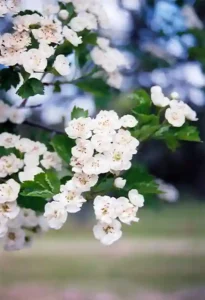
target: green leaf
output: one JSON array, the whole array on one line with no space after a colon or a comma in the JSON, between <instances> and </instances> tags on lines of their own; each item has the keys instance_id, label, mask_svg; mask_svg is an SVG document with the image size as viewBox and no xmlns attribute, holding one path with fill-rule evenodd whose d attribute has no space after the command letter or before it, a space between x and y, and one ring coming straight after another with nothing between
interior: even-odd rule
<instances>
[{"instance_id":1,"label":"green leaf","mask_svg":"<svg viewBox=\"0 0 205 300\"><path fill-rule=\"evenodd\" d=\"M36 197L32 197L24 196L20 195L17 200L17 202L20 207L34 210L36 212L43 213L44 211L45 206L47 202L45 199Z\"/></svg>"},{"instance_id":2,"label":"green leaf","mask_svg":"<svg viewBox=\"0 0 205 300\"><path fill-rule=\"evenodd\" d=\"M60 189L60 181L55 171L51 170L49 170L44 173L37 174L34 178L34 181L25 181L22 185L22 190L21 195L26 196L33 197L37 197L41 198L48 199L52 198L55 194L59 193Z\"/></svg>"},{"instance_id":3,"label":"green leaf","mask_svg":"<svg viewBox=\"0 0 205 300\"><path fill-rule=\"evenodd\" d=\"M5 156L7 156L11 154L15 154L17 156L15 157L22 158L22 154L15 148L11 148L7 149L3 147L0 146L0 157Z\"/></svg>"},{"instance_id":4,"label":"green leaf","mask_svg":"<svg viewBox=\"0 0 205 300\"><path fill-rule=\"evenodd\" d=\"M80 80L75 83L77 87L78 87L84 91L92 94L96 96L104 96L108 94L109 94L110 90L109 84L108 86L102 79L96 78L86 78Z\"/></svg>"},{"instance_id":5,"label":"green leaf","mask_svg":"<svg viewBox=\"0 0 205 300\"><path fill-rule=\"evenodd\" d=\"M97 39L98 35L95 33L88 30L84 30L83 32L78 35L82 36L83 43L87 45L87 44L96 45L97 45Z\"/></svg>"},{"instance_id":6,"label":"green leaf","mask_svg":"<svg viewBox=\"0 0 205 300\"><path fill-rule=\"evenodd\" d=\"M71 119L77 119L81 117L87 118L89 115L89 114L88 110L85 110L81 108L75 106L72 111L71 114Z\"/></svg>"},{"instance_id":7,"label":"green leaf","mask_svg":"<svg viewBox=\"0 0 205 300\"><path fill-rule=\"evenodd\" d=\"M103 179L100 181L98 183L92 190L94 193L100 193L102 192L106 194L107 193L111 191L114 186L114 178L105 178L107 179Z\"/></svg>"},{"instance_id":8,"label":"green leaf","mask_svg":"<svg viewBox=\"0 0 205 300\"><path fill-rule=\"evenodd\" d=\"M144 141L148 139L153 137L155 132L159 129L159 125L143 125L142 127L132 132L132 135L138 139L140 141Z\"/></svg>"},{"instance_id":9,"label":"green leaf","mask_svg":"<svg viewBox=\"0 0 205 300\"><path fill-rule=\"evenodd\" d=\"M63 160L68 164L69 164L72 154L71 155L71 150L74 145L74 141L66 136L67 135L55 135L51 141L51 145L52 145L54 149Z\"/></svg>"},{"instance_id":10,"label":"green leaf","mask_svg":"<svg viewBox=\"0 0 205 300\"><path fill-rule=\"evenodd\" d=\"M19 74L16 70L15 72L12 68L5 68L0 71L0 88L6 91L7 91L12 87L16 88L19 83L20 83L20 79Z\"/></svg>"},{"instance_id":11,"label":"green leaf","mask_svg":"<svg viewBox=\"0 0 205 300\"><path fill-rule=\"evenodd\" d=\"M150 114L151 108L151 103L152 105L151 99L147 92L143 90L139 90L137 91L136 91L129 96L129 98L135 106L133 110L133 112L141 114Z\"/></svg>"},{"instance_id":12,"label":"green leaf","mask_svg":"<svg viewBox=\"0 0 205 300\"><path fill-rule=\"evenodd\" d=\"M136 113L134 110L133 112L135 115L139 123L138 122L138 126L147 125L159 125L159 116L158 116L151 114L149 115Z\"/></svg>"},{"instance_id":13,"label":"green leaf","mask_svg":"<svg viewBox=\"0 0 205 300\"><path fill-rule=\"evenodd\" d=\"M56 93L60 93L61 91L61 86L59 81L56 81L54 85L54 87L53 92Z\"/></svg>"},{"instance_id":14,"label":"green leaf","mask_svg":"<svg viewBox=\"0 0 205 300\"><path fill-rule=\"evenodd\" d=\"M188 141L199 142L201 141L197 127L191 126L184 126L179 129L181 130L176 131L175 135L179 140Z\"/></svg>"},{"instance_id":15,"label":"green leaf","mask_svg":"<svg viewBox=\"0 0 205 300\"><path fill-rule=\"evenodd\" d=\"M138 193L147 194L159 194L158 185L155 181L155 178L151 175L150 175L145 167L139 164L137 165L135 165L122 176L127 180L125 189L128 191L131 189L136 189L140 192Z\"/></svg>"},{"instance_id":16,"label":"green leaf","mask_svg":"<svg viewBox=\"0 0 205 300\"><path fill-rule=\"evenodd\" d=\"M23 10L25 11L20 11L19 13L14 16L14 17L19 15L20 16L28 15L37 14L40 16L42 16L42 15L39 11L33 10Z\"/></svg>"},{"instance_id":17,"label":"green leaf","mask_svg":"<svg viewBox=\"0 0 205 300\"><path fill-rule=\"evenodd\" d=\"M63 43L58 46L57 47L55 53L55 57L62 54L66 56L70 54L72 54L74 46L68 41L66 40L65 39L64 43Z\"/></svg>"},{"instance_id":18,"label":"green leaf","mask_svg":"<svg viewBox=\"0 0 205 300\"><path fill-rule=\"evenodd\" d=\"M39 80L35 78L30 78L18 89L17 94L23 98L25 98L25 99L38 94L43 95L44 93L44 87L43 83Z\"/></svg>"}]
</instances>

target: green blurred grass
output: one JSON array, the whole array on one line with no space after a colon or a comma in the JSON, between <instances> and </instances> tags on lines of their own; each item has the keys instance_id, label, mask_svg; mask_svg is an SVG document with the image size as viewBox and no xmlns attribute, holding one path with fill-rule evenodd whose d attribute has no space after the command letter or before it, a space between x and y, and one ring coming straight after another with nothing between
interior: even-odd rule
<instances>
[{"instance_id":1,"label":"green blurred grass","mask_svg":"<svg viewBox=\"0 0 205 300\"><path fill-rule=\"evenodd\" d=\"M140 213L141 221L136 225L124 228L124 239L111 248L102 248L92 239L91 224L78 225L72 219L62 230L57 232L53 231L49 233L38 242L33 249L18 253L0 253L0 282L6 289L16 284L38 283L55 286L56 288L75 287L87 290L111 290L125 296L139 288L163 291L171 291L188 287L205 286L205 251L196 251L201 243L205 243L205 204L196 202L163 205L159 211L154 211L147 209L142 209ZM150 248L144 252L135 251L139 242L139 248L146 241L151 241L155 243L155 250L159 247L159 252ZM184 251L178 251L177 243L182 240L186 242ZM160 250L165 241L170 243L172 251Z\"/></svg>"}]
</instances>

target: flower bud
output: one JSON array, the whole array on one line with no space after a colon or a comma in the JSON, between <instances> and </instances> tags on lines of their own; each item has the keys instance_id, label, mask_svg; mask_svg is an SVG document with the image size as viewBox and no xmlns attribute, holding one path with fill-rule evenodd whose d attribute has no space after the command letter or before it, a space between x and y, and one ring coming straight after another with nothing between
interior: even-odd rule
<instances>
[{"instance_id":1,"label":"flower bud","mask_svg":"<svg viewBox=\"0 0 205 300\"><path fill-rule=\"evenodd\" d=\"M126 179L121 178L123 177L119 177L115 179L114 183L115 187L119 188L120 189L124 188L124 187L126 184Z\"/></svg>"}]
</instances>

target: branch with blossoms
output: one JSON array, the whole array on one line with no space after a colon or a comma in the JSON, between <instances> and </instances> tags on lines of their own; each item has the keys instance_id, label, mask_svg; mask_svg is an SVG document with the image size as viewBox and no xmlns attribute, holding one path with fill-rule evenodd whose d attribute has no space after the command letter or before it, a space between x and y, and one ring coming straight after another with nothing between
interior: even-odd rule
<instances>
[{"instance_id":1,"label":"branch with blossoms","mask_svg":"<svg viewBox=\"0 0 205 300\"><path fill-rule=\"evenodd\" d=\"M182 141L200 142L200 138L197 129L189 123L197 121L196 113L186 104L179 100L170 99L164 95L160 87L156 86L151 88L151 96L141 89L128 95L133 104L133 108L128 115L120 116L114 111L101 111L93 118L88 116L88 111L75 107L71 114L71 120L66 124L64 132L52 135L46 144L4 130L0 135L0 237L3 241L5 250L19 250L30 245L34 235L52 229L59 230L69 218L69 214L77 213L88 201L92 201L97 224L93 229L94 236L105 245L110 245L122 237L122 225L129 225L139 221L138 212L146 203L146 197L153 194L165 193L166 185L152 177L144 167L135 163L133 159L137 154L140 144L150 139L163 140L171 150L175 150ZM17 94L23 98L21 107L12 107L2 101L0 103L0 123L11 122L18 125L22 123L32 125L27 119L31 113L27 106L30 97L44 93L44 86L50 85L59 90L62 84L72 83L86 92L105 94L110 90L110 86L120 88L122 78L119 69L127 64L124 54L110 46L109 40L97 36L98 26L107 26L107 18L98 0L74 0L60 1L57 6L46 6L44 14L30 11L18 11L17 4L18 0L1 1L0 14L13 13L13 32L4 34L1 38L0 62L7 67L0 71L0 88L6 91L13 87L17 88ZM79 75L72 77L69 59L69 54L74 54ZM50 83L45 78L49 72L54 76ZM92 61L91 70L83 73L91 59ZM173 193L166 193L166 199L174 199Z\"/></svg>"}]
</instances>

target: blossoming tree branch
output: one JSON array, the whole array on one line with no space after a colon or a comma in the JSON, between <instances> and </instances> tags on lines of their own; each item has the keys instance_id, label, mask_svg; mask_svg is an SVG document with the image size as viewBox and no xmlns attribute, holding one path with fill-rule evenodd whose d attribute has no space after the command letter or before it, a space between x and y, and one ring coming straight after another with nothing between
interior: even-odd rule
<instances>
[{"instance_id":1,"label":"blossoming tree branch","mask_svg":"<svg viewBox=\"0 0 205 300\"><path fill-rule=\"evenodd\" d=\"M159 86L151 87L151 96L142 90L135 91L128 96L135 105L128 115L120 116L114 111L101 111L93 118L88 116L88 112L76 107L72 111L70 120L66 126L63 134L54 133L47 144L18 135L18 126L26 121L30 114L29 97L44 93L45 86L50 85L56 90L60 91L62 85L68 82L87 92L118 89L122 83L121 67L129 67L124 54L110 46L110 40L97 36L98 28L104 28L109 24L99 0L64 0L55 5L46 5L43 13L20 10L20 0L0 0L0 15L12 14L13 29L11 33L4 33L0 39L0 63L5 66L0 72L0 89L7 91L12 87L16 88L16 93L23 98L20 106L10 106L2 100L0 104L0 120L1 126L0 145L0 238L5 250L18 250L29 246L34 235L51 229L59 230L63 226L70 215L79 212L87 202L92 201L97 224L93 228L94 237L106 245L110 245L122 236L122 225L128 225L139 221L138 210L146 204L146 195L159 193L159 183L143 167L136 164L133 159L141 143L151 138L164 141L170 149L174 150L180 145L180 141L200 141L196 127L191 124L197 120L196 113L182 101L166 97ZM74 54L79 73L68 81L71 70L68 55ZM13 123L13 131L9 132L7 125ZM45 81L47 74L52 74L51 81Z\"/></svg>"}]
</instances>

